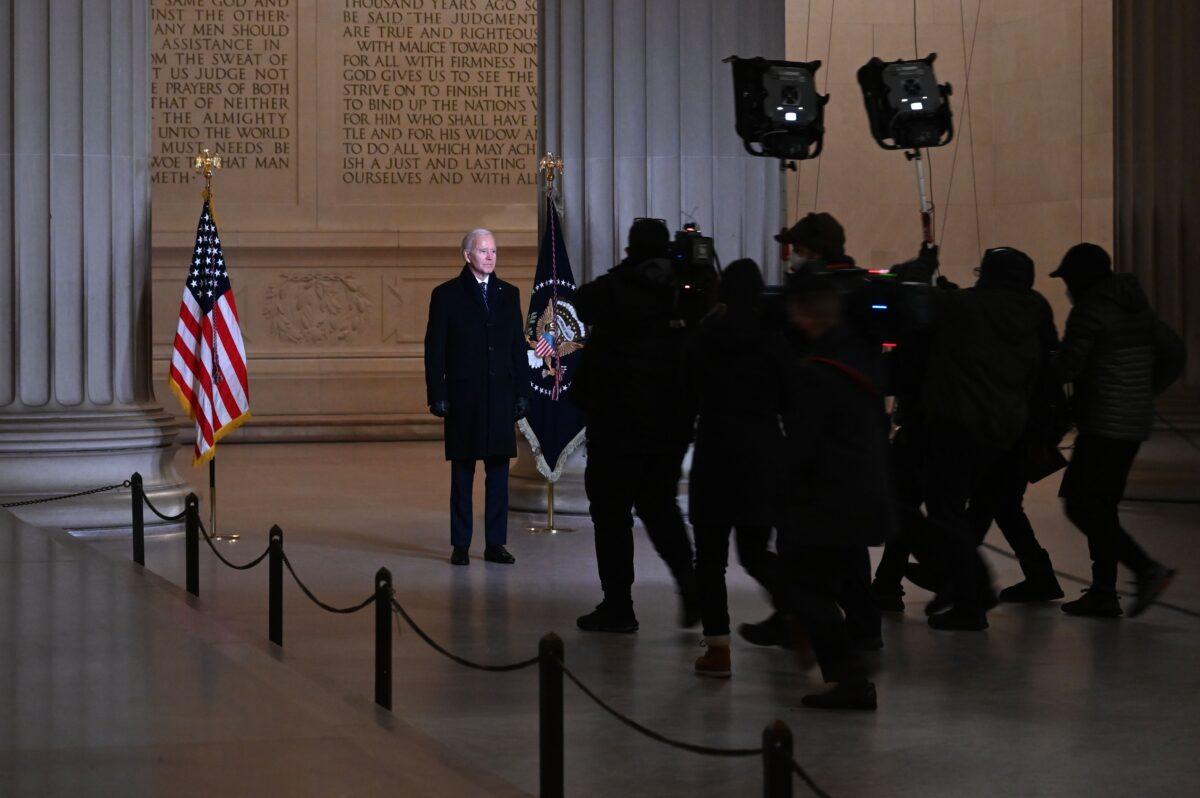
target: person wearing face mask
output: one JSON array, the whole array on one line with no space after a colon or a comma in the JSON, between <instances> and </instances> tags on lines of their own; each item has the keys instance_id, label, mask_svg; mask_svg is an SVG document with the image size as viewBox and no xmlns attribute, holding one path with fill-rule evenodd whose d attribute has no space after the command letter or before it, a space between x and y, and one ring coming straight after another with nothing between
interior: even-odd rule
<instances>
[{"instance_id":1,"label":"person wearing face mask","mask_svg":"<svg viewBox=\"0 0 1200 798\"><path fill-rule=\"evenodd\" d=\"M790 250L787 268L788 274L805 273L822 273L831 278L840 292L847 293L862 282L868 271L857 266L854 259L845 252L845 233L841 224L830 214L822 212L810 212L789 228L775 236L775 240L788 246Z\"/></svg>"},{"instance_id":2,"label":"person wearing face mask","mask_svg":"<svg viewBox=\"0 0 1200 798\"><path fill-rule=\"evenodd\" d=\"M1109 254L1096 244L1082 243L1070 248L1053 276L1065 280L1072 303L1060 352L1052 367L1059 382L1073 384L1073 411L1079 433L1060 490L1067 517L1087 536L1092 565L1092 583L1081 599L1063 604L1062 610L1070 615L1116 617L1123 614L1116 589L1117 564L1122 563L1136 575L1136 596L1130 615L1135 617L1154 603L1171 582L1175 572L1151 558L1121 526L1118 510L1129 472L1142 442L1150 436L1154 412L1153 397L1171 384L1183 371L1184 343L1156 317L1133 274L1113 274Z\"/></svg>"},{"instance_id":3,"label":"person wearing face mask","mask_svg":"<svg viewBox=\"0 0 1200 798\"><path fill-rule=\"evenodd\" d=\"M486 477L485 520L486 541L485 561L511 565L515 558L506 550L509 460L516 456L515 421L524 416L528 408L528 382L522 379L527 363L519 289L495 275L497 250L492 232L478 228L464 236L461 251L466 262L458 276L436 287L431 295L424 349L427 400L432 414L445 420L445 458L451 462L451 564L468 566L472 529L472 488L477 461L484 461Z\"/></svg>"}]
</instances>

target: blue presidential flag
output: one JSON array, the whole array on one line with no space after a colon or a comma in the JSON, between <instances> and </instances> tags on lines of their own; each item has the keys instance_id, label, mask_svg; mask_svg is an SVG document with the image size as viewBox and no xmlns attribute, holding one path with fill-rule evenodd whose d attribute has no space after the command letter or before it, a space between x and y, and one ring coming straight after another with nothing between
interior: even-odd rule
<instances>
[{"instance_id":1,"label":"blue presidential flag","mask_svg":"<svg viewBox=\"0 0 1200 798\"><path fill-rule=\"evenodd\" d=\"M569 398L573 378L580 359L585 330L574 307L575 283L562 234L561 221L552 198L547 195L545 224L526 325L528 373L532 397L528 413L518 426L531 444L539 472L550 481L557 481L567 457L582 443L584 436L583 414Z\"/></svg>"}]
</instances>

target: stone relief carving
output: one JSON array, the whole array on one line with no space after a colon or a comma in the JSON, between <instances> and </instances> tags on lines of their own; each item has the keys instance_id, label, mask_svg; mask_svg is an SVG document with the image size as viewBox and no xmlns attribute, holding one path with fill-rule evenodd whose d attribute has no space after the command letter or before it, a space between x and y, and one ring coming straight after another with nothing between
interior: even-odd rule
<instances>
[{"instance_id":1,"label":"stone relief carving","mask_svg":"<svg viewBox=\"0 0 1200 798\"><path fill-rule=\"evenodd\" d=\"M267 288L263 313L268 322L270 333L280 341L299 344L316 344L345 342L353 338L365 327L372 304L355 278L343 275L313 272L282 274L277 282Z\"/></svg>"},{"instance_id":2,"label":"stone relief carving","mask_svg":"<svg viewBox=\"0 0 1200 798\"><path fill-rule=\"evenodd\" d=\"M387 343L394 342L399 344L406 336L406 331L402 329L404 305L404 300L402 282L398 276L392 275L384 278L381 307L383 319L382 334L382 342Z\"/></svg>"}]
</instances>

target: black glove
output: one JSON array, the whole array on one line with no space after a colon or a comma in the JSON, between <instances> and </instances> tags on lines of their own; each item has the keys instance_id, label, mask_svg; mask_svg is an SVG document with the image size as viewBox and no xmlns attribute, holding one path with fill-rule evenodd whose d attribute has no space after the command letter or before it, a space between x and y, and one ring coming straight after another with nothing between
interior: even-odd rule
<instances>
[{"instance_id":1,"label":"black glove","mask_svg":"<svg viewBox=\"0 0 1200 798\"><path fill-rule=\"evenodd\" d=\"M940 249L938 245L929 243L922 243L916 260L929 264L935 271L939 265L939 253Z\"/></svg>"},{"instance_id":2,"label":"black glove","mask_svg":"<svg viewBox=\"0 0 1200 798\"><path fill-rule=\"evenodd\" d=\"M529 408L529 403L528 399L522 396L517 398L515 402L515 420L520 420L526 416Z\"/></svg>"},{"instance_id":3,"label":"black glove","mask_svg":"<svg viewBox=\"0 0 1200 798\"><path fill-rule=\"evenodd\" d=\"M430 412L435 416L439 418L444 418L448 415L449 405L447 400L440 400L430 405Z\"/></svg>"},{"instance_id":4,"label":"black glove","mask_svg":"<svg viewBox=\"0 0 1200 798\"><path fill-rule=\"evenodd\" d=\"M936 280L936 286L941 289L946 290L958 290L960 286L943 276L939 276Z\"/></svg>"}]
</instances>

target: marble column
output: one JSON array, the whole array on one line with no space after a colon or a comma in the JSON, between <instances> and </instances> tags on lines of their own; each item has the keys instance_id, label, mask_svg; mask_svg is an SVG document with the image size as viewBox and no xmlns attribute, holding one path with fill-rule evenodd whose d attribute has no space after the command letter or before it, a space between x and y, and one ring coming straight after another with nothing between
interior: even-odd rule
<instances>
[{"instance_id":1,"label":"marble column","mask_svg":"<svg viewBox=\"0 0 1200 798\"><path fill-rule=\"evenodd\" d=\"M784 0L543 0L539 4L539 151L550 150L564 158L564 233L574 273L582 283L603 274L623 257L627 230L635 217L662 217L673 231L692 220L710 237L724 264L745 256L757 260L769 282L779 283L778 245L771 239L784 223L785 204L778 160L748 156L735 132L732 69L723 59L731 55L784 59ZM522 439L523 449L511 476L510 507L540 512L546 504L544 484ZM556 504L561 512L587 512L581 476L586 453L582 448L571 457L556 490Z\"/></svg>"},{"instance_id":2,"label":"marble column","mask_svg":"<svg viewBox=\"0 0 1200 798\"><path fill-rule=\"evenodd\" d=\"M1200 280L1200 235L1195 224L1200 215L1200 161L1196 156L1200 143L1197 121L1200 116L1200 95L1193 86L1200 59L1193 37L1200 32L1200 4L1186 0L1119 0L1114 8L1115 54L1116 269L1135 273L1160 316L1186 339L1188 358L1183 378L1157 401L1159 412L1194 428L1200 424Z\"/></svg>"},{"instance_id":3,"label":"marble column","mask_svg":"<svg viewBox=\"0 0 1200 798\"><path fill-rule=\"evenodd\" d=\"M0 501L51 496L119 482L140 470L152 497L164 510L180 506L181 484L170 461L178 427L155 401L150 372L149 220L149 3L141 0L0 0L0 161ZM128 490L14 510L26 520L80 531L130 525Z\"/></svg>"}]
</instances>

